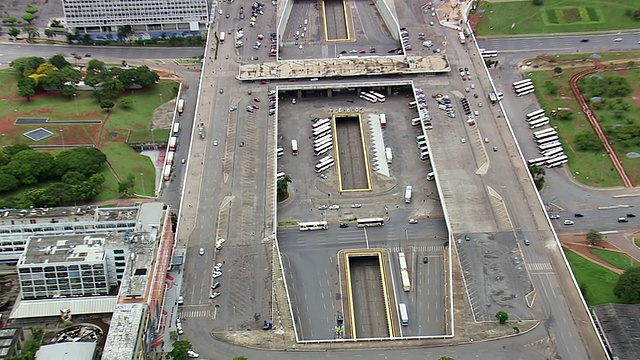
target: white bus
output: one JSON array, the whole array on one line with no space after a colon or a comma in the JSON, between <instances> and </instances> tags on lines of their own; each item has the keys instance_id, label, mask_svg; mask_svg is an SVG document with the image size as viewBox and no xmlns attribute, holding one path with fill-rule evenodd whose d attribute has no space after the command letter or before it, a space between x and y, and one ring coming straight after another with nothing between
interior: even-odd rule
<instances>
[{"instance_id":1,"label":"white bus","mask_svg":"<svg viewBox=\"0 0 640 360\"><path fill-rule=\"evenodd\" d=\"M319 137L315 139L314 140L314 145L322 142L328 138L331 138L331 135L324 135L326 136Z\"/></svg>"},{"instance_id":2,"label":"white bus","mask_svg":"<svg viewBox=\"0 0 640 360\"><path fill-rule=\"evenodd\" d=\"M528 160L527 163L530 166L538 165L542 165L546 163L550 158L545 156L541 157Z\"/></svg>"},{"instance_id":3,"label":"white bus","mask_svg":"<svg viewBox=\"0 0 640 360\"><path fill-rule=\"evenodd\" d=\"M384 128L387 124L386 116L383 112L379 117L380 122L380 126Z\"/></svg>"},{"instance_id":4,"label":"white bus","mask_svg":"<svg viewBox=\"0 0 640 360\"><path fill-rule=\"evenodd\" d=\"M292 141L291 139L291 144L292 154L295 156L299 155L298 154L298 147L297 140L293 139Z\"/></svg>"},{"instance_id":5,"label":"white bus","mask_svg":"<svg viewBox=\"0 0 640 360\"><path fill-rule=\"evenodd\" d=\"M317 138L322 134L329 130L331 130L331 124L325 124L313 130L313 134L314 138Z\"/></svg>"},{"instance_id":6,"label":"white bus","mask_svg":"<svg viewBox=\"0 0 640 360\"><path fill-rule=\"evenodd\" d=\"M535 119L531 119L527 121L530 123L531 123L535 121L542 120L548 121L550 120L549 117L543 116L541 117L539 117Z\"/></svg>"},{"instance_id":7,"label":"white bus","mask_svg":"<svg viewBox=\"0 0 640 360\"><path fill-rule=\"evenodd\" d=\"M380 217L376 217L372 218L362 218L357 220L357 227L367 227L384 226L384 218Z\"/></svg>"},{"instance_id":8,"label":"white bus","mask_svg":"<svg viewBox=\"0 0 640 360\"><path fill-rule=\"evenodd\" d=\"M277 157L282 157L284 154L284 149L280 147L278 148L277 149Z\"/></svg>"},{"instance_id":9,"label":"white bus","mask_svg":"<svg viewBox=\"0 0 640 360\"><path fill-rule=\"evenodd\" d=\"M321 140L318 142L317 143L314 139L314 149L317 148L318 148L326 144L327 143L332 143L332 137L329 133L329 135L323 137L317 140Z\"/></svg>"},{"instance_id":10,"label":"white bus","mask_svg":"<svg viewBox=\"0 0 640 360\"><path fill-rule=\"evenodd\" d=\"M174 123L172 130L172 132L174 136L178 134L179 130L179 126L180 124L176 122L177 123Z\"/></svg>"},{"instance_id":11,"label":"white bus","mask_svg":"<svg viewBox=\"0 0 640 360\"><path fill-rule=\"evenodd\" d=\"M547 168L551 168L559 166L564 164L568 162L568 159L559 160L553 159L555 161L546 165Z\"/></svg>"},{"instance_id":12,"label":"white bus","mask_svg":"<svg viewBox=\"0 0 640 360\"><path fill-rule=\"evenodd\" d=\"M326 221L309 221L307 222L299 222L299 230L301 231L322 230L327 230L328 228L328 222Z\"/></svg>"},{"instance_id":13,"label":"white bus","mask_svg":"<svg viewBox=\"0 0 640 360\"><path fill-rule=\"evenodd\" d=\"M405 199L404 199L407 204L411 203L412 191L412 186L408 185L405 188Z\"/></svg>"},{"instance_id":14,"label":"white bus","mask_svg":"<svg viewBox=\"0 0 640 360\"><path fill-rule=\"evenodd\" d=\"M319 156L324 154L332 150L333 149L333 145L332 143L328 143L317 149L314 149L314 156Z\"/></svg>"},{"instance_id":15,"label":"white bus","mask_svg":"<svg viewBox=\"0 0 640 360\"><path fill-rule=\"evenodd\" d=\"M535 90L534 86L529 86L531 87L526 88L521 91L516 92L516 96L518 97L527 95L535 92Z\"/></svg>"},{"instance_id":16,"label":"white bus","mask_svg":"<svg viewBox=\"0 0 640 360\"><path fill-rule=\"evenodd\" d=\"M400 270L407 270L407 266L406 257L404 252L399 252L398 254L398 258Z\"/></svg>"},{"instance_id":17,"label":"white bus","mask_svg":"<svg viewBox=\"0 0 640 360\"><path fill-rule=\"evenodd\" d=\"M408 326L409 324L409 320L407 311L406 306L407 305L403 303L399 303L399 309L401 324L403 326Z\"/></svg>"},{"instance_id":18,"label":"white bus","mask_svg":"<svg viewBox=\"0 0 640 360\"><path fill-rule=\"evenodd\" d=\"M559 141L559 137L556 135L552 136L539 139L536 140L536 143L538 144L551 143L549 142Z\"/></svg>"},{"instance_id":19,"label":"white bus","mask_svg":"<svg viewBox=\"0 0 640 360\"><path fill-rule=\"evenodd\" d=\"M539 128L548 124L549 124L549 120L539 119L540 120L535 120L529 123L529 127L530 129L534 129Z\"/></svg>"},{"instance_id":20,"label":"white bus","mask_svg":"<svg viewBox=\"0 0 640 360\"><path fill-rule=\"evenodd\" d=\"M568 156L563 154L563 155L558 156L551 158L550 158L546 161L546 165L549 166L551 164L565 160L568 160Z\"/></svg>"},{"instance_id":21,"label":"white bus","mask_svg":"<svg viewBox=\"0 0 640 360\"><path fill-rule=\"evenodd\" d=\"M539 109L537 110L536 110L527 114L526 115L526 120L528 121L536 119L541 117L545 115L545 110L543 109Z\"/></svg>"},{"instance_id":22,"label":"white bus","mask_svg":"<svg viewBox=\"0 0 640 360\"><path fill-rule=\"evenodd\" d=\"M458 31L459 39L460 43L463 44L466 42L466 38L463 32L461 30L459 33Z\"/></svg>"},{"instance_id":23,"label":"white bus","mask_svg":"<svg viewBox=\"0 0 640 360\"><path fill-rule=\"evenodd\" d=\"M411 287L409 275L407 270L401 270L401 277L402 281L403 289L405 292L409 292L411 289Z\"/></svg>"},{"instance_id":24,"label":"white bus","mask_svg":"<svg viewBox=\"0 0 640 360\"><path fill-rule=\"evenodd\" d=\"M378 102L384 102L386 101L386 97L383 95L377 92L373 91L369 91L369 94L376 98Z\"/></svg>"},{"instance_id":25,"label":"white bus","mask_svg":"<svg viewBox=\"0 0 640 360\"><path fill-rule=\"evenodd\" d=\"M331 155L327 155L329 156L326 156L322 158L317 162L320 163L324 163L330 161L328 160L333 160L333 156Z\"/></svg>"},{"instance_id":26,"label":"white bus","mask_svg":"<svg viewBox=\"0 0 640 360\"><path fill-rule=\"evenodd\" d=\"M534 139L535 138L539 138L541 137L548 136L548 134L556 135L557 133L557 131L553 128L545 128L547 129L543 129L533 132Z\"/></svg>"},{"instance_id":27,"label":"white bus","mask_svg":"<svg viewBox=\"0 0 640 360\"><path fill-rule=\"evenodd\" d=\"M312 129L314 130L326 124L330 123L330 119L324 118L326 119L321 119L313 124L312 125Z\"/></svg>"},{"instance_id":28,"label":"white bus","mask_svg":"<svg viewBox=\"0 0 640 360\"><path fill-rule=\"evenodd\" d=\"M319 173L334 165L334 163L335 163L333 159L327 161L319 163L315 165L315 172L318 173Z\"/></svg>"},{"instance_id":29,"label":"white bus","mask_svg":"<svg viewBox=\"0 0 640 360\"><path fill-rule=\"evenodd\" d=\"M562 147L557 147L544 151L542 154L547 157L552 158L562 155L564 155L564 151Z\"/></svg>"},{"instance_id":30,"label":"white bus","mask_svg":"<svg viewBox=\"0 0 640 360\"><path fill-rule=\"evenodd\" d=\"M518 94L531 90L535 89L535 86L532 84L528 85L522 86L513 90L516 92L514 93Z\"/></svg>"},{"instance_id":31,"label":"white bus","mask_svg":"<svg viewBox=\"0 0 640 360\"><path fill-rule=\"evenodd\" d=\"M561 142L557 141L555 141L551 142L545 143L538 145L539 150L542 151L543 151L557 147L562 145Z\"/></svg>"},{"instance_id":32,"label":"white bus","mask_svg":"<svg viewBox=\"0 0 640 360\"><path fill-rule=\"evenodd\" d=\"M370 94L365 92L361 92L359 97L370 102L374 103L378 102L377 98Z\"/></svg>"},{"instance_id":33,"label":"white bus","mask_svg":"<svg viewBox=\"0 0 640 360\"><path fill-rule=\"evenodd\" d=\"M314 140L326 137L327 136L331 136L332 134L332 130L330 129L328 129L321 133L320 133L316 136L314 136Z\"/></svg>"},{"instance_id":34,"label":"white bus","mask_svg":"<svg viewBox=\"0 0 640 360\"><path fill-rule=\"evenodd\" d=\"M486 58L498 57L498 51L496 50L481 50L481 57Z\"/></svg>"},{"instance_id":35,"label":"white bus","mask_svg":"<svg viewBox=\"0 0 640 360\"><path fill-rule=\"evenodd\" d=\"M532 86L534 86L534 84L532 83L525 83L527 84L522 84L518 86L515 86L513 87L515 92L518 92L525 88Z\"/></svg>"},{"instance_id":36,"label":"white bus","mask_svg":"<svg viewBox=\"0 0 640 360\"><path fill-rule=\"evenodd\" d=\"M533 82L532 79L528 78L526 79L525 79L512 83L512 85L514 88L514 89L523 85L528 84L530 85L534 83Z\"/></svg>"}]
</instances>

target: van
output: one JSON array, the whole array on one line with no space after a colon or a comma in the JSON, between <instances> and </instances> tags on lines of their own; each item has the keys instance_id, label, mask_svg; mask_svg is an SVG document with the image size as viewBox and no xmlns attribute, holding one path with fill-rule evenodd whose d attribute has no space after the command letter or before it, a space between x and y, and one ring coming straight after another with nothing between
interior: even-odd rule
<instances>
[{"instance_id":1,"label":"van","mask_svg":"<svg viewBox=\"0 0 640 360\"><path fill-rule=\"evenodd\" d=\"M429 172L427 175L426 179L429 181L433 181L435 178L434 172Z\"/></svg>"},{"instance_id":2,"label":"van","mask_svg":"<svg viewBox=\"0 0 640 360\"><path fill-rule=\"evenodd\" d=\"M411 120L411 124L412 126L416 126L420 124L420 118L415 118Z\"/></svg>"},{"instance_id":3,"label":"van","mask_svg":"<svg viewBox=\"0 0 640 360\"><path fill-rule=\"evenodd\" d=\"M438 105L438 108L441 110L447 110L447 106L446 106L442 104Z\"/></svg>"}]
</instances>

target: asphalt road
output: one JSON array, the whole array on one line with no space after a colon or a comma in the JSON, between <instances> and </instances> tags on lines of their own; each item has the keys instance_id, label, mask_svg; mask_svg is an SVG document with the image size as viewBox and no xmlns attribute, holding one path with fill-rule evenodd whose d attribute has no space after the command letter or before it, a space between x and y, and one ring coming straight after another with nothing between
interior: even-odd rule
<instances>
[{"instance_id":1,"label":"asphalt road","mask_svg":"<svg viewBox=\"0 0 640 360\"><path fill-rule=\"evenodd\" d=\"M589 35L561 35L549 37L521 38L479 39L478 44L480 48L484 48L488 50L509 51L535 51L537 55L550 53L554 54L560 52L577 52L631 50L640 50L640 33L627 33L623 34ZM613 40L619 38L623 41L617 42ZM583 39L588 39L588 42L582 42Z\"/></svg>"}]
</instances>

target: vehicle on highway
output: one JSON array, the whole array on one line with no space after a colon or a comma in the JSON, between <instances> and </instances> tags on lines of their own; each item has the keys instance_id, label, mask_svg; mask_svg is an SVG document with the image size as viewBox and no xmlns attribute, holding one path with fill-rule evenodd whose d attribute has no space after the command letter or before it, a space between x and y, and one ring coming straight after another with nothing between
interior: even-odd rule
<instances>
[{"instance_id":1,"label":"vehicle on highway","mask_svg":"<svg viewBox=\"0 0 640 360\"><path fill-rule=\"evenodd\" d=\"M560 215L558 214L549 214L549 218L552 219L560 219Z\"/></svg>"},{"instance_id":2,"label":"vehicle on highway","mask_svg":"<svg viewBox=\"0 0 640 360\"><path fill-rule=\"evenodd\" d=\"M357 50L353 49L348 52L354 54L357 53Z\"/></svg>"},{"instance_id":3,"label":"vehicle on highway","mask_svg":"<svg viewBox=\"0 0 640 360\"><path fill-rule=\"evenodd\" d=\"M215 291L217 292L213 292L210 297L212 299L214 299L220 296L221 294L222 293Z\"/></svg>"},{"instance_id":4,"label":"vehicle on highway","mask_svg":"<svg viewBox=\"0 0 640 360\"><path fill-rule=\"evenodd\" d=\"M340 206L336 204L332 204L334 205L330 205L328 209L331 210L339 210Z\"/></svg>"},{"instance_id":5,"label":"vehicle on highway","mask_svg":"<svg viewBox=\"0 0 640 360\"><path fill-rule=\"evenodd\" d=\"M584 216L584 215L580 213L576 213L573 215L577 218L585 217Z\"/></svg>"},{"instance_id":6,"label":"vehicle on highway","mask_svg":"<svg viewBox=\"0 0 640 360\"><path fill-rule=\"evenodd\" d=\"M217 140L214 140L213 142L213 146L217 146L218 144Z\"/></svg>"},{"instance_id":7,"label":"vehicle on highway","mask_svg":"<svg viewBox=\"0 0 640 360\"><path fill-rule=\"evenodd\" d=\"M185 159L181 159L181 163L184 164L185 164Z\"/></svg>"},{"instance_id":8,"label":"vehicle on highway","mask_svg":"<svg viewBox=\"0 0 640 360\"><path fill-rule=\"evenodd\" d=\"M239 145L239 147L244 147L245 144L242 140Z\"/></svg>"},{"instance_id":9,"label":"vehicle on highway","mask_svg":"<svg viewBox=\"0 0 640 360\"><path fill-rule=\"evenodd\" d=\"M204 255L205 251L204 248L200 248L199 251L199 255Z\"/></svg>"},{"instance_id":10,"label":"vehicle on highway","mask_svg":"<svg viewBox=\"0 0 640 360\"><path fill-rule=\"evenodd\" d=\"M328 208L328 206L326 205L320 205L319 207L318 205L318 210L327 210Z\"/></svg>"},{"instance_id":11,"label":"vehicle on highway","mask_svg":"<svg viewBox=\"0 0 640 360\"><path fill-rule=\"evenodd\" d=\"M226 240L223 238L219 238L216 242L216 249L218 250L222 249L223 246Z\"/></svg>"},{"instance_id":12,"label":"vehicle on highway","mask_svg":"<svg viewBox=\"0 0 640 360\"><path fill-rule=\"evenodd\" d=\"M530 244L529 240L528 239L524 239L524 242L525 246L529 246Z\"/></svg>"},{"instance_id":13,"label":"vehicle on highway","mask_svg":"<svg viewBox=\"0 0 640 360\"><path fill-rule=\"evenodd\" d=\"M584 43L589 42L589 39L581 39L580 42Z\"/></svg>"},{"instance_id":14,"label":"vehicle on highway","mask_svg":"<svg viewBox=\"0 0 640 360\"><path fill-rule=\"evenodd\" d=\"M349 224L345 223L340 223L340 228L348 228L349 226Z\"/></svg>"},{"instance_id":15,"label":"vehicle on highway","mask_svg":"<svg viewBox=\"0 0 640 360\"><path fill-rule=\"evenodd\" d=\"M90 58L92 55L89 53L88 53L84 55L86 58Z\"/></svg>"},{"instance_id":16,"label":"vehicle on highway","mask_svg":"<svg viewBox=\"0 0 640 360\"><path fill-rule=\"evenodd\" d=\"M617 220L617 222L621 223L625 223L629 221L624 217L619 217Z\"/></svg>"},{"instance_id":17,"label":"vehicle on highway","mask_svg":"<svg viewBox=\"0 0 640 360\"><path fill-rule=\"evenodd\" d=\"M183 296L178 296L177 300L177 304L179 305L183 305L184 304L184 300Z\"/></svg>"},{"instance_id":18,"label":"vehicle on highway","mask_svg":"<svg viewBox=\"0 0 640 360\"><path fill-rule=\"evenodd\" d=\"M417 224L418 222L418 220L413 218L411 218L408 220L409 224Z\"/></svg>"},{"instance_id":19,"label":"vehicle on highway","mask_svg":"<svg viewBox=\"0 0 640 360\"><path fill-rule=\"evenodd\" d=\"M616 38L615 37L614 42L621 42L624 40L621 38Z\"/></svg>"},{"instance_id":20,"label":"vehicle on highway","mask_svg":"<svg viewBox=\"0 0 640 360\"><path fill-rule=\"evenodd\" d=\"M215 282L211 287L212 290L214 290L220 287L221 283L220 285L220 282Z\"/></svg>"},{"instance_id":21,"label":"vehicle on highway","mask_svg":"<svg viewBox=\"0 0 640 360\"><path fill-rule=\"evenodd\" d=\"M352 203L351 208L361 208L362 206L361 204L355 203L357 204L353 204Z\"/></svg>"},{"instance_id":22,"label":"vehicle on highway","mask_svg":"<svg viewBox=\"0 0 640 360\"><path fill-rule=\"evenodd\" d=\"M484 140L485 143L488 143L489 141L488 137L485 137Z\"/></svg>"},{"instance_id":23,"label":"vehicle on highway","mask_svg":"<svg viewBox=\"0 0 640 360\"><path fill-rule=\"evenodd\" d=\"M188 350L187 352L187 356L190 358L199 358L200 355L194 351L192 350Z\"/></svg>"},{"instance_id":24,"label":"vehicle on highway","mask_svg":"<svg viewBox=\"0 0 640 360\"><path fill-rule=\"evenodd\" d=\"M635 214L629 213L625 215L629 218L635 218L636 216Z\"/></svg>"},{"instance_id":25,"label":"vehicle on highway","mask_svg":"<svg viewBox=\"0 0 640 360\"><path fill-rule=\"evenodd\" d=\"M478 110L474 110L474 116L479 116L480 114Z\"/></svg>"},{"instance_id":26,"label":"vehicle on highway","mask_svg":"<svg viewBox=\"0 0 640 360\"><path fill-rule=\"evenodd\" d=\"M470 241L471 240L469 236L467 235L465 235L464 238L465 241Z\"/></svg>"},{"instance_id":27,"label":"vehicle on highway","mask_svg":"<svg viewBox=\"0 0 640 360\"><path fill-rule=\"evenodd\" d=\"M563 224L566 225L574 225L574 221L567 219L565 220L564 220Z\"/></svg>"}]
</instances>

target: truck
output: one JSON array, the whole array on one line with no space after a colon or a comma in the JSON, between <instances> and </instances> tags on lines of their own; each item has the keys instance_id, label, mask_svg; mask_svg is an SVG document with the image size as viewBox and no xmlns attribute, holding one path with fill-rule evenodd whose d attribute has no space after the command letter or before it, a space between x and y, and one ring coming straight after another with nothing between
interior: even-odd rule
<instances>
[{"instance_id":1,"label":"truck","mask_svg":"<svg viewBox=\"0 0 640 360\"><path fill-rule=\"evenodd\" d=\"M219 42L222 42L220 43L224 42L225 36L225 32L221 32L219 38Z\"/></svg>"},{"instance_id":2,"label":"truck","mask_svg":"<svg viewBox=\"0 0 640 360\"><path fill-rule=\"evenodd\" d=\"M169 141L168 147L169 149L169 151L175 151L177 143L177 137L173 136L172 136Z\"/></svg>"},{"instance_id":3,"label":"truck","mask_svg":"<svg viewBox=\"0 0 640 360\"><path fill-rule=\"evenodd\" d=\"M461 44L465 44L466 40L464 32L460 31L458 34L459 36L459 40Z\"/></svg>"},{"instance_id":4,"label":"truck","mask_svg":"<svg viewBox=\"0 0 640 360\"><path fill-rule=\"evenodd\" d=\"M167 154L166 159L166 164L170 164L169 165L173 164L174 159L175 155L175 152L171 151L170 150Z\"/></svg>"},{"instance_id":5,"label":"truck","mask_svg":"<svg viewBox=\"0 0 640 360\"><path fill-rule=\"evenodd\" d=\"M298 154L298 145L297 140L293 139L292 141L291 139L291 143L292 155L297 156Z\"/></svg>"},{"instance_id":6,"label":"truck","mask_svg":"<svg viewBox=\"0 0 640 360\"><path fill-rule=\"evenodd\" d=\"M184 99L179 99L177 109L179 114L182 114L184 109Z\"/></svg>"},{"instance_id":7,"label":"truck","mask_svg":"<svg viewBox=\"0 0 640 360\"><path fill-rule=\"evenodd\" d=\"M490 93L489 93L488 97L492 104L494 104L503 98L503 93L496 93L492 92Z\"/></svg>"},{"instance_id":8,"label":"truck","mask_svg":"<svg viewBox=\"0 0 640 360\"><path fill-rule=\"evenodd\" d=\"M386 159L388 164L391 164L393 159L392 152L391 148L390 147L386 147L385 150Z\"/></svg>"},{"instance_id":9,"label":"truck","mask_svg":"<svg viewBox=\"0 0 640 360\"><path fill-rule=\"evenodd\" d=\"M409 204L410 202L411 204L412 190L412 186L408 185L407 185L405 189L405 203Z\"/></svg>"},{"instance_id":10,"label":"truck","mask_svg":"<svg viewBox=\"0 0 640 360\"><path fill-rule=\"evenodd\" d=\"M163 170L163 179L166 181L170 180L171 170L171 165L165 165L164 169Z\"/></svg>"}]
</instances>

